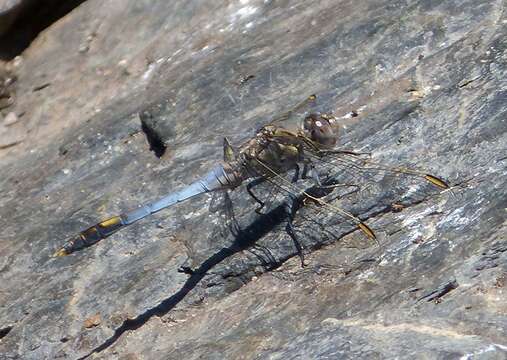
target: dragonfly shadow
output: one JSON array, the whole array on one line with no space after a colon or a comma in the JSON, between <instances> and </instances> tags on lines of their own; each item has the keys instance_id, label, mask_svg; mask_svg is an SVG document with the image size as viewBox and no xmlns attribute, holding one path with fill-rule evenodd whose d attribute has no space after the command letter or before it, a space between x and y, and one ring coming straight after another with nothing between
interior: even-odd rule
<instances>
[{"instance_id":1,"label":"dragonfly shadow","mask_svg":"<svg viewBox=\"0 0 507 360\"><path fill-rule=\"evenodd\" d=\"M281 205L260 216L249 225L242 229L236 221L231 222L230 229L234 236L234 241L229 247L225 247L221 249L207 259L197 268L192 271L189 277L178 291L161 302L157 305L151 308L134 318L125 320L115 331L113 335L89 353L78 360L85 359L95 353L101 352L113 345L125 332L137 330L149 321L154 316L161 317L165 315L183 300L187 295L191 291L196 287L211 269L226 259L237 253L254 246L256 242L269 232L277 225L286 219L287 214L285 205ZM270 264L272 255L267 255L268 260L263 257L258 259L262 263Z\"/></svg>"}]
</instances>

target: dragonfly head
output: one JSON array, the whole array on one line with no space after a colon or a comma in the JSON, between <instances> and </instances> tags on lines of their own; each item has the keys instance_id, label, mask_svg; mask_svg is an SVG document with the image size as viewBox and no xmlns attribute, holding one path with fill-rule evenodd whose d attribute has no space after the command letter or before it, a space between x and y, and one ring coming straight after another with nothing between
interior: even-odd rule
<instances>
[{"instance_id":1,"label":"dragonfly head","mask_svg":"<svg viewBox=\"0 0 507 360\"><path fill-rule=\"evenodd\" d=\"M331 147L335 146L338 138L338 124L336 120L333 116L326 114L320 114L314 113L307 116L304 121L302 128L304 134L314 142L325 147Z\"/></svg>"}]
</instances>

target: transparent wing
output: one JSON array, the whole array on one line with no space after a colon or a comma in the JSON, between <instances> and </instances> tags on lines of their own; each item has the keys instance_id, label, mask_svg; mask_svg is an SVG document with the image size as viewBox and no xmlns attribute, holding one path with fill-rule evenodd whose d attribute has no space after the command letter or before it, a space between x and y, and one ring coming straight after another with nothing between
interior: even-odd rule
<instances>
[{"instance_id":1,"label":"transparent wing","mask_svg":"<svg viewBox=\"0 0 507 360\"><path fill-rule=\"evenodd\" d=\"M222 237L228 237L230 234L235 235L238 231L239 225L236 217L234 204L228 191L224 190L225 191L217 191L213 193L210 201L209 210L215 220L216 225L213 229L213 232Z\"/></svg>"},{"instance_id":2,"label":"transparent wing","mask_svg":"<svg viewBox=\"0 0 507 360\"><path fill-rule=\"evenodd\" d=\"M375 162L366 154L359 154L349 151L328 151L324 153L308 153L307 164L312 164L312 169L318 176L304 176L302 169L290 171L285 174L278 174L272 171L271 176L262 179L253 189L256 199L264 203L261 210L266 213L274 206L284 203L288 206L288 217L292 216L291 238L297 238L302 249L336 241L346 235L359 229L361 236L352 236L348 242L340 240L342 245L347 247L362 248L379 244L375 234L383 229L372 229L368 224L368 218L387 211L397 211L397 206L404 207L421 201L426 197L448 187L444 181L433 175L413 169L389 166ZM266 173L270 172L269 165L263 164L266 168Z\"/></svg>"},{"instance_id":3,"label":"transparent wing","mask_svg":"<svg viewBox=\"0 0 507 360\"><path fill-rule=\"evenodd\" d=\"M368 154L358 154L351 151L324 151L305 151L302 161L285 173L276 173L269 165L258 160L257 168L263 170L257 173L251 168L252 181L229 193L221 209L226 226L222 226L225 232L235 232L236 239L248 238L253 232L261 236L266 232L285 233L276 244L254 244L250 251L267 263L275 263L274 257L270 257L273 249L282 246L292 246L293 253L303 254L307 249L338 241L343 247L363 248L378 244L375 233L383 230L368 226L369 218L398 206L419 202L423 197L449 187L444 181L435 176L411 169L384 165L373 161ZM264 217L277 219L272 222L257 220ZM354 235L345 237L349 232ZM305 166L311 168L304 171Z\"/></svg>"},{"instance_id":4,"label":"transparent wing","mask_svg":"<svg viewBox=\"0 0 507 360\"><path fill-rule=\"evenodd\" d=\"M333 215L341 221L357 226L368 238L375 240L375 234L361 219L349 211L338 205L331 203L323 198L336 189L342 188L338 195L342 197L351 192L356 192L360 187L356 184L351 182L347 183L340 183L335 179L327 176L324 182L321 181L319 176L308 177L305 170L299 166L295 169L295 173L290 180L285 174L280 174L276 172L267 164L257 160L259 166L264 167L265 173L271 175L264 180L264 183L273 186L278 194L284 194L288 196L293 203L291 212L296 212L302 207L307 204L313 204L321 208L326 212ZM303 168L307 165L303 163Z\"/></svg>"},{"instance_id":5,"label":"transparent wing","mask_svg":"<svg viewBox=\"0 0 507 360\"><path fill-rule=\"evenodd\" d=\"M270 122L271 125L276 125L284 128L288 130L294 130L298 129L301 125L302 120L309 114L317 110L317 101L316 95L310 95L305 99L301 102L296 105L286 112L272 119Z\"/></svg>"},{"instance_id":6,"label":"transparent wing","mask_svg":"<svg viewBox=\"0 0 507 360\"><path fill-rule=\"evenodd\" d=\"M407 190L412 194L419 192L424 195L432 191L449 189L449 185L443 180L436 176L423 171L412 168L401 166L395 166L378 162L371 158L370 154L343 150L332 150L318 153L309 151L304 154L315 169L318 174L322 176L331 177L341 184L352 183L371 189L378 188L383 188L384 192L396 189L399 196L408 197Z\"/></svg>"}]
</instances>

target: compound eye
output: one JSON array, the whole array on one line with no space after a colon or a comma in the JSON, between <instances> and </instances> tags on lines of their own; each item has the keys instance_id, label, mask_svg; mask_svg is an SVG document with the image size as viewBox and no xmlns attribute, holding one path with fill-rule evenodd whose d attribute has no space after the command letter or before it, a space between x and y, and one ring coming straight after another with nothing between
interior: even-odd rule
<instances>
[{"instance_id":1,"label":"compound eye","mask_svg":"<svg viewBox=\"0 0 507 360\"><path fill-rule=\"evenodd\" d=\"M324 146L334 146L337 140L337 136L329 120L324 118L320 118L314 122L313 127L311 134L312 136L312 140Z\"/></svg>"},{"instance_id":2,"label":"compound eye","mask_svg":"<svg viewBox=\"0 0 507 360\"><path fill-rule=\"evenodd\" d=\"M310 114L304 119L303 126L303 130L306 130L311 132L314 127L315 121L317 121L317 117L316 114Z\"/></svg>"}]
</instances>

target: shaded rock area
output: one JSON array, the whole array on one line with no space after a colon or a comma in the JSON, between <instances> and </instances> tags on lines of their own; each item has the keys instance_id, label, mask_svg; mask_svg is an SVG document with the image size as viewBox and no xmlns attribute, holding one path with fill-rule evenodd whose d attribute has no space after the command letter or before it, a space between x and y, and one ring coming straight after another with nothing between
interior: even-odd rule
<instances>
[{"instance_id":1,"label":"shaded rock area","mask_svg":"<svg viewBox=\"0 0 507 360\"><path fill-rule=\"evenodd\" d=\"M18 120L5 128L24 132L23 141L0 150L0 228L0 353L2 359L181 359L299 359L384 358L499 359L507 357L507 250L505 212L506 199L507 17L504 1L285 1L178 1L88 0L42 32L16 61L16 101L1 111L3 116L13 112ZM152 200L201 176L222 158L222 136L226 136L236 145L254 135L257 128L311 94L318 94L318 110L334 112L339 117L352 112L358 116L344 117L340 147L371 152L373 159L395 166L412 166L447 179L454 187L444 193L406 178L377 177L360 194L341 203L367 222L378 234L380 246L348 246L363 242L363 235L323 212L320 224L312 228L302 208L298 231L309 264L302 269L293 242L283 230L283 210L273 205L266 215L256 215L254 202L240 189L232 195L242 230L235 233L223 230L219 214L208 212L211 196L195 198L142 221L85 250L63 258L50 257L68 237L99 220ZM165 151L155 155L153 138Z\"/></svg>"},{"instance_id":2,"label":"shaded rock area","mask_svg":"<svg viewBox=\"0 0 507 360\"><path fill-rule=\"evenodd\" d=\"M15 20L19 14L21 8L22 0L2 0L0 3L0 35L4 34L12 25Z\"/></svg>"},{"instance_id":3,"label":"shaded rock area","mask_svg":"<svg viewBox=\"0 0 507 360\"><path fill-rule=\"evenodd\" d=\"M0 0L0 58L5 59L11 59L18 55L28 47L33 39L37 37L39 33L78 6L86 0L45 0L41 1L29 0Z\"/></svg>"}]
</instances>

